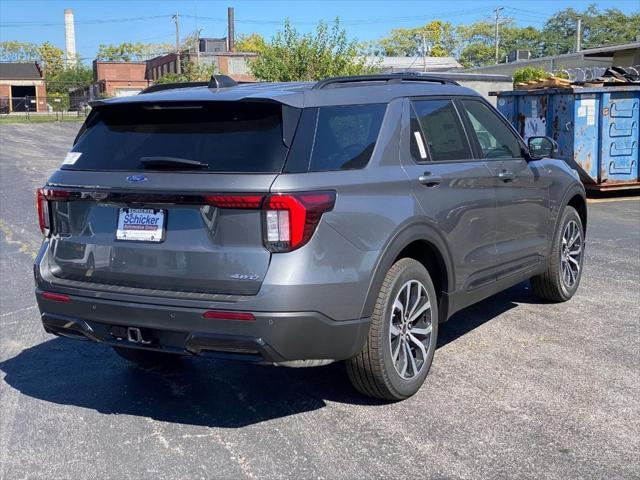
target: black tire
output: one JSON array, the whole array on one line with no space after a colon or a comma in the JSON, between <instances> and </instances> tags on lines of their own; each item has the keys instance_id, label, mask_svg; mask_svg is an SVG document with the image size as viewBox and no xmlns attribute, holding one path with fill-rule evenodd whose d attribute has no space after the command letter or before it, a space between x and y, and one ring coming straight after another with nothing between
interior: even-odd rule
<instances>
[{"instance_id":1,"label":"black tire","mask_svg":"<svg viewBox=\"0 0 640 480\"><path fill-rule=\"evenodd\" d=\"M580 282L583 269L584 253L584 230L580 216L573 207L567 206L564 210L557 230L554 236L553 243L547 269L544 273L531 278L530 282L532 289L537 296L547 301L554 302L563 302L569 300L576 292ZM579 226L580 240L580 254L577 260L579 267L574 284L569 285L563 278L563 274L562 259L564 255L563 248L563 235L568 226L572 221Z\"/></svg>"},{"instance_id":2,"label":"black tire","mask_svg":"<svg viewBox=\"0 0 640 480\"><path fill-rule=\"evenodd\" d=\"M182 359L182 355L172 353L123 347L113 347L113 350L121 357L131 362L143 367L166 366L174 364Z\"/></svg>"},{"instance_id":3,"label":"black tire","mask_svg":"<svg viewBox=\"0 0 640 480\"><path fill-rule=\"evenodd\" d=\"M432 363L438 332L438 307L435 289L428 272L422 264L413 259L405 258L395 263L387 272L374 307L369 334L366 343L359 354L346 362L347 372L353 386L364 395L381 399L395 401L406 399L416 393L424 382ZM403 378L396 368L392 355L392 343L390 331L392 318L396 311L393 305L405 284L413 280L420 282L424 288L431 306L430 310L425 311L423 321L431 324L431 332L429 337L424 339L425 347L427 354L416 374L410 379ZM410 362L405 353L406 363ZM415 348L411 341L406 342Z\"/></svg>"}]
</instances>

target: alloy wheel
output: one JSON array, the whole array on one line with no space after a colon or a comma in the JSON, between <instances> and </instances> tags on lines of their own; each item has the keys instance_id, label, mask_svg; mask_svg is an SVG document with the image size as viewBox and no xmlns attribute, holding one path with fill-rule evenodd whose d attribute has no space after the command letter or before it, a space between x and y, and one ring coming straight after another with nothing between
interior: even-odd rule
<instances>
[{"instance_id":1,"label":"alloy wheel","mask_svg":"<svg viewBox=\"0 0 640 480\"><path fill-rule=\"evenodd\" d=\"M410 280L401 287L394 301L390 318L389 340L392 358L396 372L406 381L416 377L425 367L429 352L432 332L431 313L431 303L426 288L420 281Z\"/></svg>"},{"instance_id":2,"label":"alloy wheel","mask_svg":"<svg viewBox=\"0 0 640 480\"><path fill-rule=\"evenodd\" d=\"M563 232L561 249L560 253L561 259L561 275L562 281L566 288L573 288L577 282L579 278L581 266L581 260L583 249L583 245L581 228L575 220L571 220L565 227Z\"/></svg>"}]
</instances>

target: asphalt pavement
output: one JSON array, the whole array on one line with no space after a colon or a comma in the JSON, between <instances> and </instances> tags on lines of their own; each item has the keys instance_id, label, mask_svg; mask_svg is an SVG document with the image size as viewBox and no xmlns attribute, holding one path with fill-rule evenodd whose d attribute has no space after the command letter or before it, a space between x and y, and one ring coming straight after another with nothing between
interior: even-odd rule
<instances>
[{"instance_id":1,"label":"asphalt pavement","mask_svg":"<svg viewBox=\"0 0 640 480\"><path fill-rule=\"evenodd\" d=\"M0 125L0 479L159 478L307 479L398 478L503 478L562 479L577 478L628 479L640 477L640 199L590 202L584 277L576 297L564 304L541 304L525 282L465 310L441 327L439 345L429 377L419 393L404 402L389 404L373 401L354 393L340 364L310 369L293 369L192 358L170 369L148 370L133 367L104 346L54 337L43 332L33 293L32 263L41 240L35 212L34 191L62 161L80 124L66 124Z\"/></svg>"}]
</instances>

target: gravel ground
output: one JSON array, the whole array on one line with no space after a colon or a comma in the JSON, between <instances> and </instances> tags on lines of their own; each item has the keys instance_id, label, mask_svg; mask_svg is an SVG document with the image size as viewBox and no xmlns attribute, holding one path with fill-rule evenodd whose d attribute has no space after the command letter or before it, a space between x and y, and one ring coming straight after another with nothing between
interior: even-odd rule
<instances>
[{"instance_id":1,"label":"gravel ground","mask_svg":"<svg viewBox=\"0 0 640 480\"><path fill-rule=\"evenodd\" d=\"M353 393L341 365L310 369L290 369L193 358L170 370L144 370L132 367L103 346L54 337L43 332L33 294L32 262L40 242L34 205L34 191L60 163L80 125L76 124L0 125L0 479L41 478L311 478L607 478L640 478L638 463L640 448L640 201L636 198L591 203L585 273L579 293L566 304L540 304L525 282L464 311L442 326L433 368L423 389L408 401L384 405Z\"/></svg>"}]
</instances>

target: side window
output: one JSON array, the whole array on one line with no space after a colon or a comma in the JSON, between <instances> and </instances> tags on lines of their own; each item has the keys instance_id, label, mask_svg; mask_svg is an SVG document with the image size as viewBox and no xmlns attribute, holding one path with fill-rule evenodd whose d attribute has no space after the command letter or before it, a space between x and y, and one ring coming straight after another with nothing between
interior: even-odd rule
<instances>
[{"instance_id":1,"label":"side window","mask_svg":"<svg viewBox=\"0 0 640 480\"><path fill-rule=\"evenodd\" d=\"M432 161L463 160L473 158L462 124L452 101L448 100L421 100L413 102L418 121L424 134L429 157ZM419 157L422 157L418 137L412 129L412 143L415 141Z\"/></svg>"},{"instance_id":2,"label":"side window","mask_svg":"<svg viewBox=\"0 0 640 480\"><path fill-rule=\"evenodd\" d=\"M386 104L369 104L365 105L331 106L319 108L316 131L311 158L309 171L323 171L353 169L363 168L368 162L373 151L386 108Z\"/></svg>"},{"instance_id":3,"label":"side window","mask_svg":"<svg viewBox=\"0 0 640 480\"><path fill-rule=\"evenodd\" d=\"M490 159L505 158L522 158L522 151L520 143L515 135L511 132L500 118L490 108L480 101L474 100L462 100L463 104L480 146L483 153L484 158Z\"/></svg>"}]
</instances>

